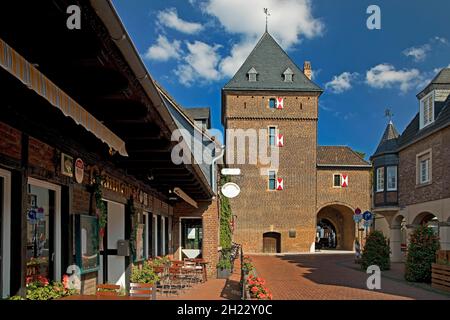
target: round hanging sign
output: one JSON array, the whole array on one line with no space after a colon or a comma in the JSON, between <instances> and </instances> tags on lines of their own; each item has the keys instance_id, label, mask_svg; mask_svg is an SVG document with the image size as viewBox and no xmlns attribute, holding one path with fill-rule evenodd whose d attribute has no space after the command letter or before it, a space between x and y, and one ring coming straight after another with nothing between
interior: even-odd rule
<instances>
[{"instance_id":1,"label":"round hanging sign","mask_svg":"<svg viewBox=\"0 0 450 320\"><path fill-rule=\"evenodd\" d=\"M355 214L358 215L362 214L360 213L362 212L360 208L356 208L355 210Z\"/></svg>"},{"instance_id":2,"label":"round hanging sign","mask_svg":"<svg viewBox=\"0 0 450 320\"><path fill-rule=\"evenodd\" d=\"M231 182L224 184L221 189L222 194L226 197L229 198L233 198L239 195L240 191L240 187L236 184Z\"/></svg>"},{"instance_id":3,"label":"round hanging sign","mask_svg":"<svg viewBox=\"0 0 450 320\"><path fill-rule=\"evenodd\" d=\"M76 182L81 184L83 182L84 174L84 161L79 158L77 158L75 162L75 178Z\"/></svg>"}]
</instances>

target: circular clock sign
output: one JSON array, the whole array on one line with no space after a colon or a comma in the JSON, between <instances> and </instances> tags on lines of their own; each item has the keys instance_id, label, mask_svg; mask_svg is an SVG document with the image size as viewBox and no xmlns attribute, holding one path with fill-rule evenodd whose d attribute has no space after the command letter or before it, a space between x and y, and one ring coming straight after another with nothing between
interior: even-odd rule
<instances>
[{"instance_id":1,"label":"circular clock sign","mask_svg":"<svg viewBox=\"0 0 450 320\"><path fill-rule=\"evenodd\" d=\"M229 182L231 183L227 183L222 186L221 191L224 196L228 198L233 198L239 195L240 191L240 187L237 184L233 183Z\"/></svg>"},{"instance_id":2,"label":"circular clock sign","mask_svg":"<svg viewBox=\"0 0 450 320\"><path fill-rule=\"evenodd\" d=\"M84 176L84 163L79 157L75 162L75 179L77 183L82 183Z\"/></svg>"}]
</instances>

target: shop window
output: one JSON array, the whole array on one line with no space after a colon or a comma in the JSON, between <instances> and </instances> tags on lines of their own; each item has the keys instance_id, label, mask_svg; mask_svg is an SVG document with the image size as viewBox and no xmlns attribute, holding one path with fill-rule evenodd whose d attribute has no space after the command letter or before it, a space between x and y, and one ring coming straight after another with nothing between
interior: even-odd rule
<instances>
[{"instance_id":1,"label":"shop window","mask_svg":"<svg viewBox=\"0 0 450 320\"><path fill-rule=\"evenodd\" d=\"M193 218L186 219L182 218L180 227L181 229L181 235L182 257L191 258L200 258L202 255L202 248L203 234L202 219L200 218L197 219Z\"/></svg>"}]
</instances>

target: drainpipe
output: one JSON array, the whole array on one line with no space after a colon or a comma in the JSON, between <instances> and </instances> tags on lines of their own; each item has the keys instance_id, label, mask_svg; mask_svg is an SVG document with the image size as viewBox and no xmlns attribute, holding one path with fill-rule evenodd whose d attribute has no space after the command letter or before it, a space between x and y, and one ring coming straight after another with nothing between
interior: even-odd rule
<instances>
[{"instance_id":1,"label":"drainpipe","mask_svg":"<svg viewBox=\"0 0 450 320\"><path fill-rule=\"evenodd\" d=\"M220 155L212 159L211 178L211 185L216 194L218 193L218 190L214 187L216 187L215 179L216 175L215 170L216 166L216 162L222 158L224 154L225 150L225 145L221 145L220 147L221 151ZM215 199L215 196L213 196L213 199Z\"/></svg>"}]
</instances>

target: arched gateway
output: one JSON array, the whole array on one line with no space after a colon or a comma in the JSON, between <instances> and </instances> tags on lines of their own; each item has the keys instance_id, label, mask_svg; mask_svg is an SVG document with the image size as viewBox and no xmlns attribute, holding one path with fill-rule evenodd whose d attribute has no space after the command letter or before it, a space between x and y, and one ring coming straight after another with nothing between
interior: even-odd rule
<instances>
[{"instance_id":1,"label":"arched gateway","mask_svg":"<svg viewBox=\"0 0 450 320\"><path fill-rule=\"evenodd\" d=\"M317 215L316 226L317 224L316 241L316 249L320 248L325 249L350 250L354 250L354 242L357 235L355 224L353 220L353 210L345 205L337 204L331 204L320 209Z\"/></svg>"}]
</instances>

